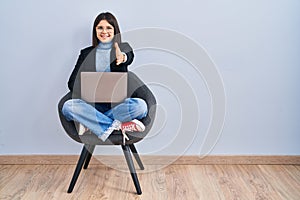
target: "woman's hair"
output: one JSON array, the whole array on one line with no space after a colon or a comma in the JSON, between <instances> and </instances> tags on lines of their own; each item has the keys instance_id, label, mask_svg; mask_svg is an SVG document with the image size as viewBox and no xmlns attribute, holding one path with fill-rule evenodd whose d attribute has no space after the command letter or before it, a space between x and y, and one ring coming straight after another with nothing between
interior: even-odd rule
<instances>
[{"instance_id":1,"label":"woman's hair","mask_svg":"<svg viewBox=\"0 0 300 200\"><path fill-rule=\"evenodd\" d=\"M93 46L96 47L98 45L99 41L97 37L96 31L96 27L99 23L102 20L106 20L109 24L113 26L114 30L114 34L113 43L117 42L119 45L121 42L121 35L118 23L116 18L115 17L115 16L108 12L104 12L106 13L100 13L96 18L94 22L92 34L93 40Z\"/></svg>"}]
</instances>

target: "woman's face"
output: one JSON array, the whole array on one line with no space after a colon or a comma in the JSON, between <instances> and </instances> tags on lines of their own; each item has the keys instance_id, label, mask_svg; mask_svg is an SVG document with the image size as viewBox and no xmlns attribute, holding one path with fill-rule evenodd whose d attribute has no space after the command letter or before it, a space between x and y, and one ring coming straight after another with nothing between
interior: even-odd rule
<instances>
[{"instance_id":1,"label":"woman's face","mask_svg":"<svg viewBox=\"0 0 300 200\"><path fill-rule=\"evenodd\" d=\"M106 43L111 42L114 37L114 29L112 25L107 22L107 20L101 20L97 26L96 25L96 30L97 38L101 41L99 42Z\"/></svg>"}]
</instances>

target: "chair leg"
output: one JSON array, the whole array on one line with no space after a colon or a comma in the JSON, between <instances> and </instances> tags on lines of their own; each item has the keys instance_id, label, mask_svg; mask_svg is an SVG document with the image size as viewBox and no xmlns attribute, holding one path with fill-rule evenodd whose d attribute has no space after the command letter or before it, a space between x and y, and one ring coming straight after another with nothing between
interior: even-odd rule
<instances>
[{"instance_id":1,"label":"chair leg","mask_svg":"<svg viewBox=\"0 0 300 200\"><path fill-rule=\"evenodd\" d=\"M88 148L88 153L86 158L85 163L83 168L86 169L87 169L91 158L95 148L95 145L90 145Z\"/></svg>"},{"instance_id":2,"label":"chair leg","mask_svg":"<svg viewBox=\"0 0 300 200\"><path fill-rule=\"evenodd\" d=\"M89 153L86 147L84 146L83 148L79 159L75 170L70 184L68 189L68 193L71 193L72 192L77 180L80 173L83 165L86 160L88 153Z\"/></svg>"},{"instance_id":3,"label":"chair leg","mask_svg":"<svg viewBox=\"0 0 300 200\"><path fill-rule=\"evenodd\" d=\"M129 146L133 155L135 158L141 170L144 170L144 167L141 160L139 155L134 145L135 144L130 144Z\"/></svg>"},{"instance_id":4,"label":"chair leg","mask_svg":"<svg viewBox=\"0 0 300 200\"><path fill-rule=\"evenodd\" d=\"M142 193L139 182L135 169L133 161L131 156L130 149L128 145L122 145L122 150L123 148L124 155L126 159L127 163L128 166L134 183L138 195L142 194Z\"/></svg>"}]
</instances>

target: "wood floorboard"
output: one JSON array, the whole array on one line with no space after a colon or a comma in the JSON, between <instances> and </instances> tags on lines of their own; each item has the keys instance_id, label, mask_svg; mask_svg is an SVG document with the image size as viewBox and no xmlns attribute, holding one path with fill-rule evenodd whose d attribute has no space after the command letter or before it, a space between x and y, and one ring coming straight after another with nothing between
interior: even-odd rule
<instances>
[{"instance_id":1,"label":"wood floorboard","mask_svg":"<svg viewBox=\"0 0 300 200\"><path fill-rule=\"evenodd\" d=\"M67 193L68 186L74 171L75 165L0 165L0 200L20 199L29 200L41 199L46 200L51 199L55 200L88 199L111 199L116 200L120 199L165 200L183 200L181 199L196 200L200 199L207 200L224 200L247 199L300 200L300 165L170 165L166 167L162 167L154 165L146 165L146 173L141 173L141 170L137 170L139 179L143 193L142 195L136 195L134 186L129 172L111 168L103 165L92 165L86 170L82 170L72 194ZM119 169L126 169L126 166L120 166Z\"/></svg>"}]
</instances>

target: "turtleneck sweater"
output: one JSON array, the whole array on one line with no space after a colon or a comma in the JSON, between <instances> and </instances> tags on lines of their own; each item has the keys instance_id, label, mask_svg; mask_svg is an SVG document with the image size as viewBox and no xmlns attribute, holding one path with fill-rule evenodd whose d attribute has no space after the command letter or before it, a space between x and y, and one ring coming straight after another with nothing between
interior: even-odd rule
<instances>
[{"instance_id":1,"label":"turtleneck sweater","mask_svg":"<svg viewBox=\"0 0 300 200\"><path fill-rule=\"evenodd\" d=\"M99 72L110 72L110 54L112 46L112 42L104 43L102 43L100 42L97 47L96 52L96 71Z\"/></svg>"}]
</instances>

